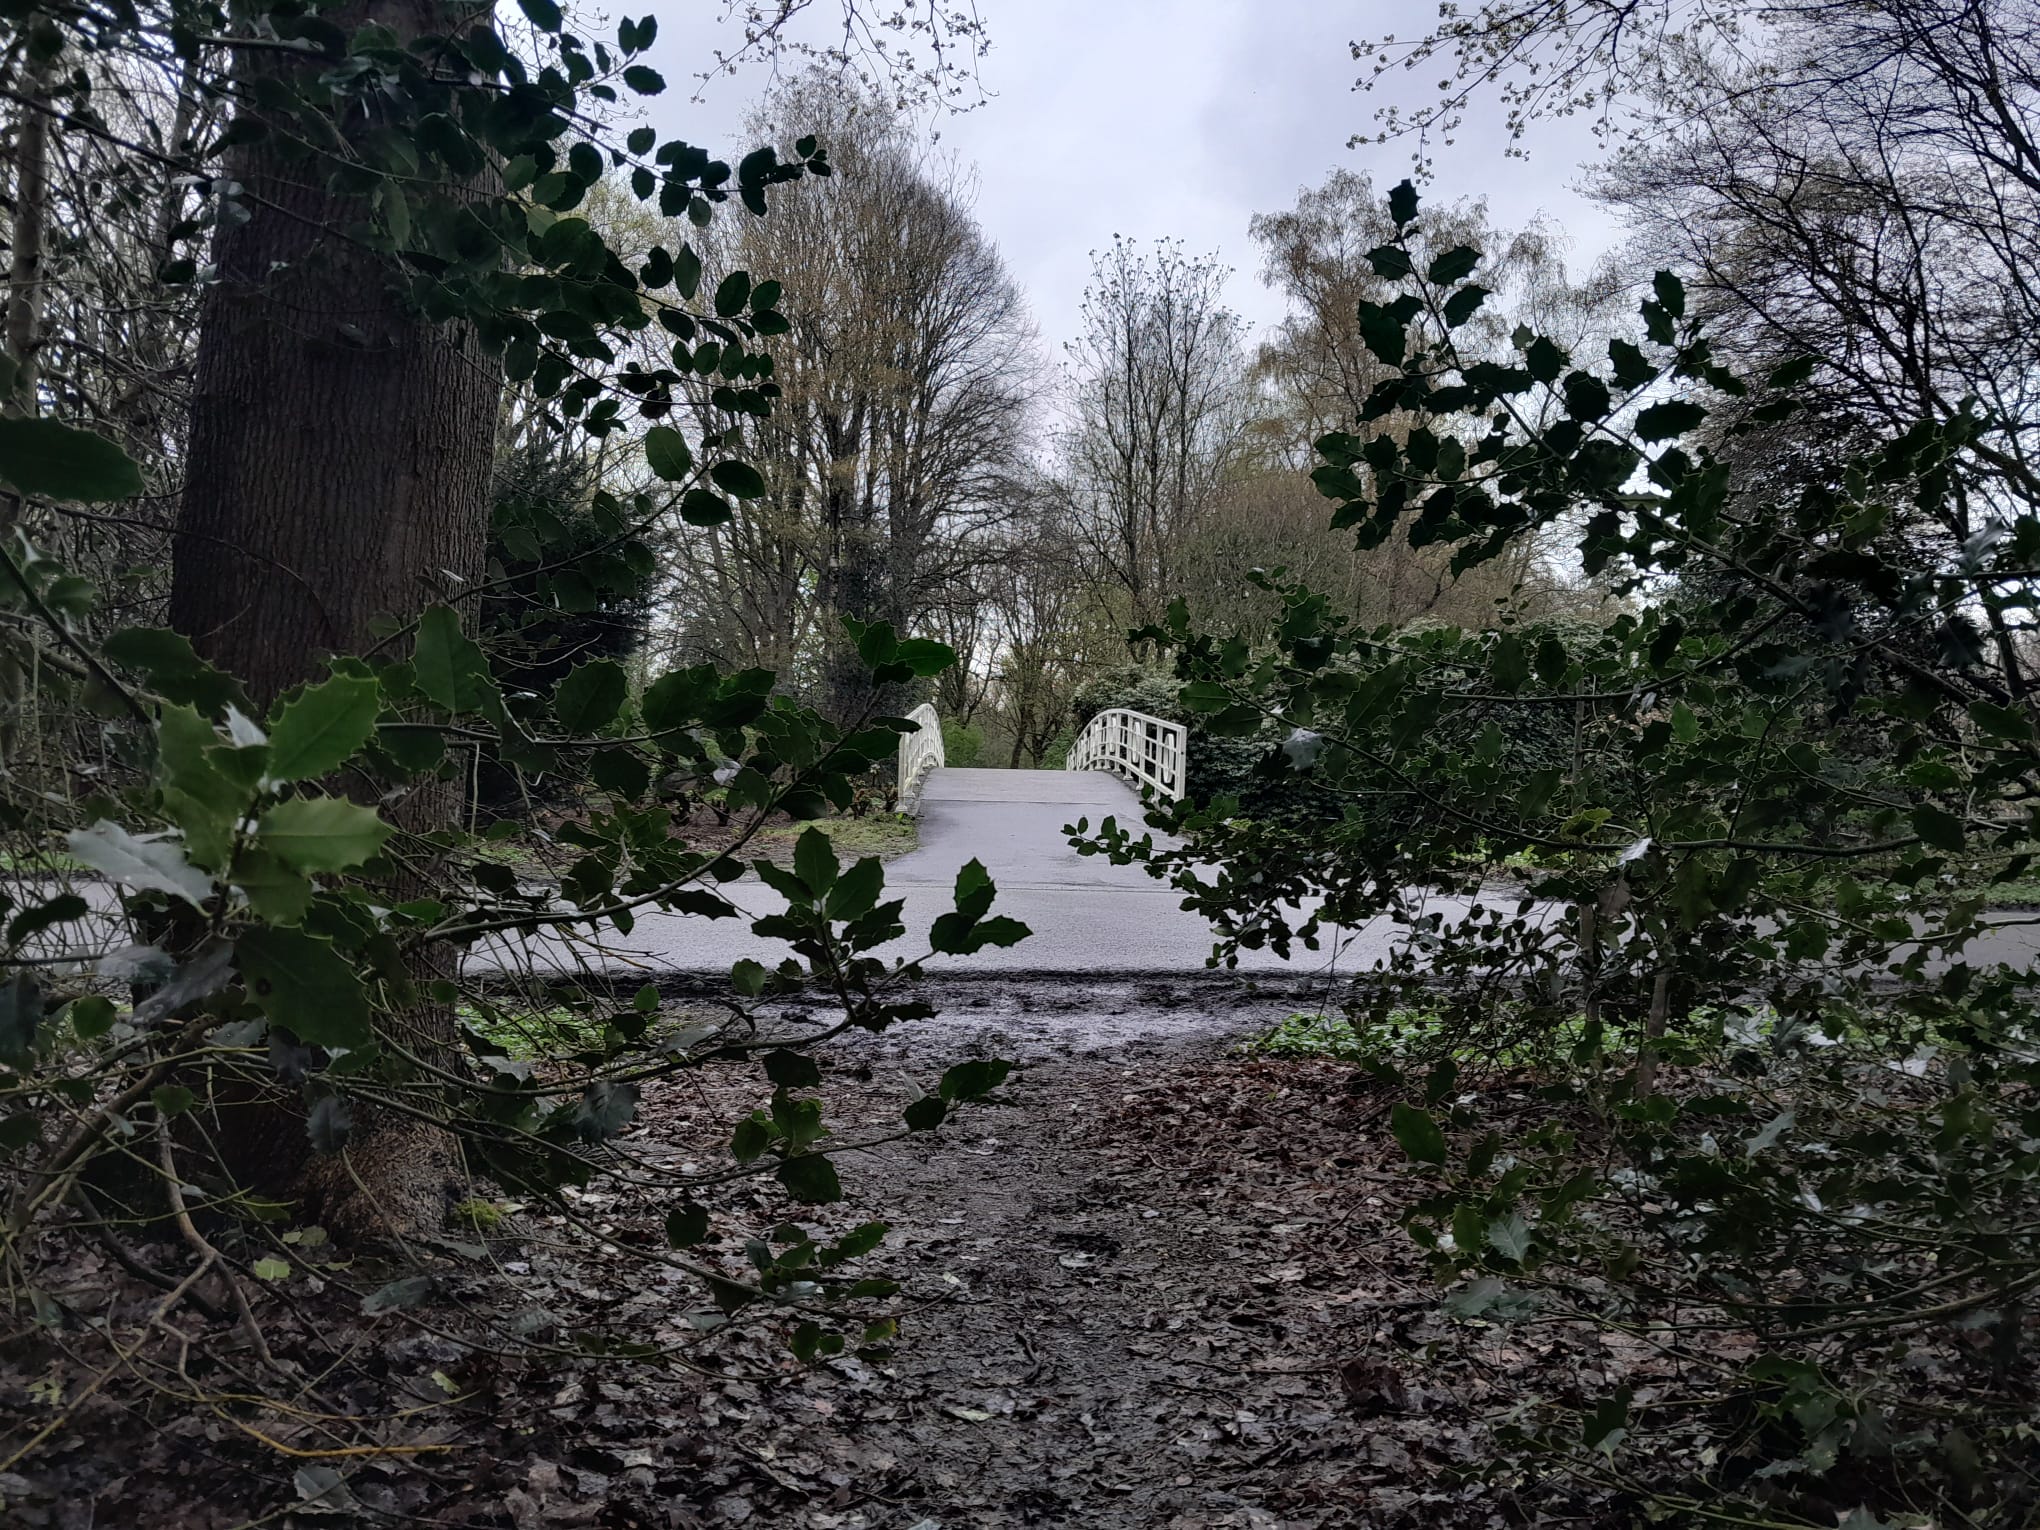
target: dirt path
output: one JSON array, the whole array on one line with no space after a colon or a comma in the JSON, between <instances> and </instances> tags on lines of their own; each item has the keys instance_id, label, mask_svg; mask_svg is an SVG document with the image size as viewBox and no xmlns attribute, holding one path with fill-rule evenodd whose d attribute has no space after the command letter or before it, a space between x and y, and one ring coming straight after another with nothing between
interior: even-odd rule
<instances>
[{"instance_id":1,"label":"dirt path","mask_svg":"<svg viewBox=\"0 0 2040 1530\"><path fill-rule=\"evenodd\" d=\"M838 1052L824 1093L838 1130L897 1120L907 1084L971 1054L1020 1062L1000 1107L842 1164L847 1201L803 1220L832 1236L877 1217L892 1230L859 1271L899 1279L900 1343L887 1355L799 1364L786 1352L786 1320L754 1307L725 1329L696 1280L629 1258L630 1245L661 1247L667 1202L595 1184L577 1204L595 1235L535 1214L501 1230L488 1251L511 1280L475 1261L439 1269L433 1298L412 1313L363 1319L357 1294L388 1275L335 1263L328 1288L311 1253L298 1274L306 1320L271 1333L285 1362L380 1425L343 1432L272 1407L195 1408L175 1395L82 1415L36 1477L0 1481L12 1524L70 1530L122 1522L224 1530L259 1523L712 1530L999 1530L1015 1526L1325 1529L1502 1524L1491 1487L1451 1481L1478 1457L1472 1419L1499 1364L1418 1352L1436 1332L1428 1288L1376 1187L1409 1189L1369 1099L1338 1066L1243 1061L1228 1046L1302 1003L1299 994L1192 981L1162 985L975 984L943 996L944 1018ZM730 1123L764 1098L753 1070L706 1070L649 1093L630 1148L646 1157L725 1164ZM790 1210L775 1188L750 1181L717 1206L718 1221L767 1227ZM221 1370L192 1376L198 1386L234 1390L234 1334L221 1331ZM636 1361L615 1352L649 1337L679 1349L680 1363ZM728 1239L708 1253L739 1269L744 1252Z\"/></svg>"},{"instance_id":2,"label":"dirt path","mask_svg":"<svg viewBox=\"0 0 2040 1530\"><path fill-rule=\"evenodd\" d=\"M939 1044L944 1053L1010 1056L1022 1063L1003 1110L977 1112L938 1143L917 1143L853 1174L853 1200L893 1224L883 1262L924 1299L888 1364L841 1361L761 1392L757 1414L776 1420L769 1474L732 1461L727 1489L704 1505L708 1521L836 1530L1030 1526L1299 1527L1443 1523L1459 1493L1436 1492L1428 1479L1466 1453L1456 1405L1403 1381L1393 1355L1396 1325L1418 1319L1419 1273L1362 1188L1379 1155L1371 1103L1351 1094L1345 1069L1243 1062L1225 1055L1233 1040L1290 1012L1295 996L1190 985L1170 989L1124 985L1076 998L1059 988L1000 990L950 1014L939 1035L883 1040L865 1049L876 1095Z\"/></svg>"}]
</instances>

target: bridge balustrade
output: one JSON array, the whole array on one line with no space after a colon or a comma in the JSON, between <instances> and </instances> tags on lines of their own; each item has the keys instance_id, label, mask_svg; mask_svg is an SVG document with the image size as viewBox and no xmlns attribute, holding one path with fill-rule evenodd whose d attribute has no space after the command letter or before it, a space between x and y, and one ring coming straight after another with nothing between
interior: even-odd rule
<instances>
[{"instance_id":1,"label":"bridge balustrade","mask_svg":"<svg viewBox=\"0 0 2040 1530\"><path fill-rule=\"evenodd\" d=\"M939 716L932 705L924 703L908 714L908 720L918 724L916 732L901 735L898 747L898 796L901 804L910 804L917 798L927 776L946 762Z\"/></svg>"},{"instance_id":2,"label":"bridge balustrade","mask_svg":"<svg viewBox=\"0 0 2040 1530\"><path fill-rule=\"evenodd\" d=\"M1099 712L1086 726L1065 758L1067 770L1102 769L1118 774L1139 786L1150 787L1166 800L1178 800L1185 795L1188 736L1187 726L1129 709L1115 708Z\"/></svg>"}]
</instances>

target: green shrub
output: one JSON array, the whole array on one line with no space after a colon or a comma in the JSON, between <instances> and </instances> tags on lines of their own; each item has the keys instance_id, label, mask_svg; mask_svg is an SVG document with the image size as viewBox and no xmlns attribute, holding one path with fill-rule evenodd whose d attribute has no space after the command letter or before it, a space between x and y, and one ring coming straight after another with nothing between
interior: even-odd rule
<instances>
[{"instance_id":1,"label":"green shrub","mask_svg":"<svg viewBox=\"0 0 2040 1530\"><path fill-rule=\"evenodd\" d=\"M985 738L983 729L974 724L963 724L945 717L941 723L945 764L951 767L968 768L979 764L985 748Z\"/></svg>"}]
</instances>

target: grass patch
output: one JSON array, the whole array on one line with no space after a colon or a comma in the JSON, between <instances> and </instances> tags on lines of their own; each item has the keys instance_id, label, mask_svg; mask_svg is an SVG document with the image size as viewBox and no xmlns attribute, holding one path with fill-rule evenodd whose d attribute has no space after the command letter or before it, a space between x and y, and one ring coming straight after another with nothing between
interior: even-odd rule
<instances>
[{"instance_id":1,"label":"grass patch","mask_svg":"<svg viewBox=\"0 0 2040 1530\"><path fill-rule=\"evenodd\" d=\"M817 828L830 837L839 857L847 861L871 855L886 861L918 848L918 828L914 819L901 814L876 814L863 817L826 818L813 821L766 825L751 845L759 857L790 863L795 843L808 828Z\"/></svg>"},{"instance_id":2,"label":"grass patch","mask_svg":"<svg viewBox=\"0 0 2040 1530\"><path fill-rule=\"evenodd\" d=\"M584 1052L605 1050L611 1040L608 1027L591 1016L562 1007L544 1010L514 1009L486 1003L465 1003L459 1006L458 1014L461 1024L505 1056L521 1062L557 1058Z\"/></svg>"},{"instance_id":3,"label":"grass patch","mask_svg":"<svg viewBox=\"0 0 2040 1530\"><path fill-rule=\"evenodd\" d=\"M1295 1012L1262 1035L1240 1045L1237 1050L1245 1055L1278 1058L1321 1058L1359 1063L1378 1058L1414 1034L1434 1034L1442 1022L1436 1014L1412 1010L1394 1010L1385 1026L1358 1029L1346 1016Z\"/></svg>"},{"instance_id":4,"label":"grass patch","mask_svg":"<svg viewBox=\"0 0 2040 1530\"><path fill-rule=\"evenodd\" d=\"M454 1207L451 1214L457 1224L480 1233L492 1233L500 1228L505 1218L504 1210L497 1202L481 1198L471 1198Z\"/></svg>"}]
</instances>

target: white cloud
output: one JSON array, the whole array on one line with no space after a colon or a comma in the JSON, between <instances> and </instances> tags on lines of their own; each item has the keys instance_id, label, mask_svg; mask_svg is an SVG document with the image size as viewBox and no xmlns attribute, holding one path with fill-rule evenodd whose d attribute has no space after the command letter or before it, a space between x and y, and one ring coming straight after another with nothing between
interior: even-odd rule
<instances>
[{"instance_id":1,"label":"white cloud","mask_svg":"<svg viewBox=\"0 0 2040 1530\"><path fill-rule=\"evenodd\" d=\"M1347 148L1351 135L1369 130L1379 101L1422 104L1440 68L1395 77L1393 97L1357 93L1351 40L1413 30L1423 11L1382 0L978 0L994 45L979 67L991 98L976 111L935 121L943 143L978 170L978 216L1022 285L1051 351L1074 333L1091 252L1119 233L1139 239L1178 237L1194 252L1216 251L1237 270L1229 298L1259 328L1280 318L1280 303L1259 283L1257 254L1246 230L1252 213L1278 209L1339 166L1370 173L1383 191L1409 171L1409 148L1396 144ZM1453 146L1439 151L1436 196L1487 195L1494 221L1510 227L1543 213L1571 235L1582 265L1610 246L1618 233L1605 214L1574 191L1579 164L1595 147L1583 123L1554 121L1533 131L1531 160L1510 159L1497 111L1473 115ZM762 67L710 83L699 103L688 100L707 44L719 31L708 19L663 20L656 62L674 86L654 104L657 127L720 151L741 149L743 111L769 78ZM818 4L810 15L836 14L834 5Z\"/></svg>"}]
</instances>

